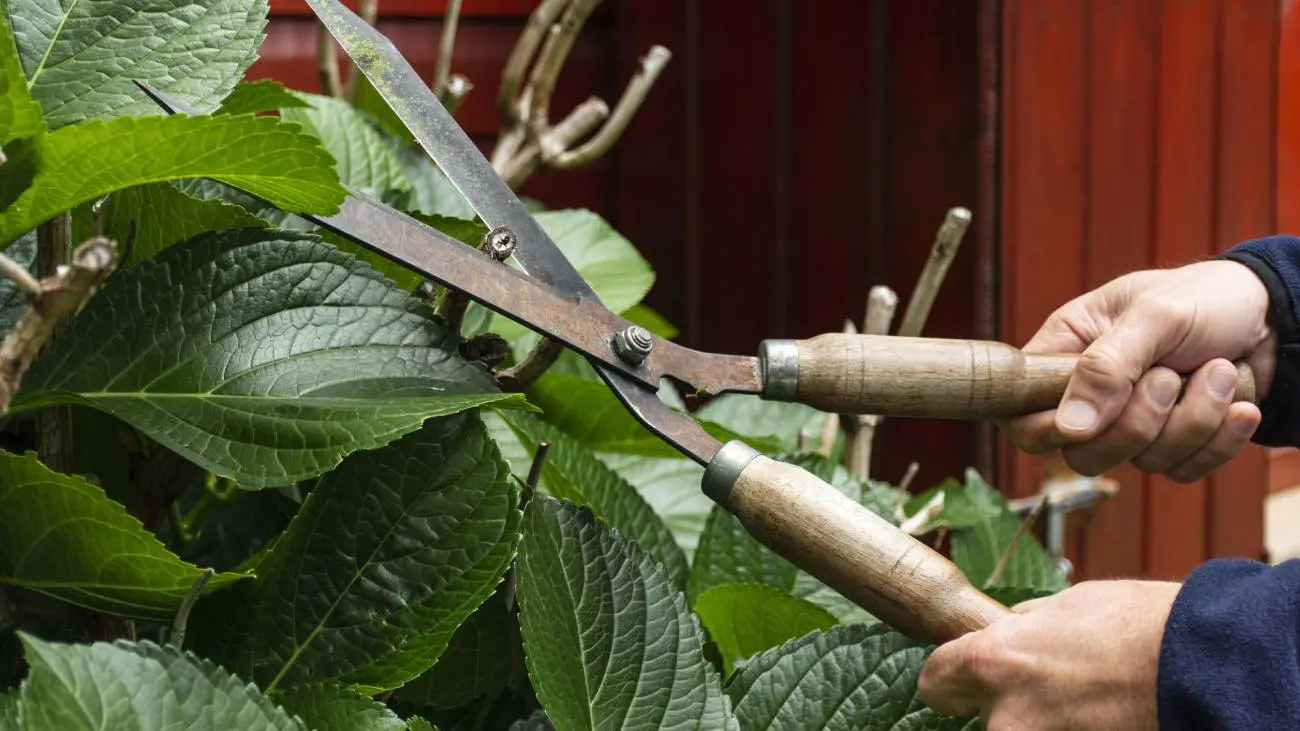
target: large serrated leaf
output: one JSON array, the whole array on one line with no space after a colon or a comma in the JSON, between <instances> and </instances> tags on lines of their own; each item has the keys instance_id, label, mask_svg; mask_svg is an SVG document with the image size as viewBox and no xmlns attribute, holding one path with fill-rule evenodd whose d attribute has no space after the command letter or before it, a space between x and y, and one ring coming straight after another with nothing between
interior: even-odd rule
<instances>
[{"instance_id":1,"label":"large serrated leaf","mask_svg":"<svg viewBox=\"0 0 1300 731\"><path fill-rule=\"evenodd\" d=\"M825 633L815 632L753 657L729 679L727 689L742 728L799 731L818 729L829 731L956 731L960 729L979 729L978 720L943 717L928 709L916 695L917 680L928 649L883 626L841 625Z\"/></svg>"},{"instance_id":2,"label":"large serrated leaf","mask_svg":"<svg viewBox=\"0 0 1300 731\"><path fill-rule=\"evenodd\" d=\"M458 626L492 593L514 556L519 524L518 493L480 420L471 412L426 422L423 428L380 450L353 453L337 469L321 478L290 526L258 565L257 577L200 602L189 624L196 650L271 691L332 680L376 690L397 688L433 666Z\"/></svg>"},{"instance_id":3,"label":"large serrated leaf","mask_svg":"<svg viewBox=\"0 0 1300 731\"><path fill-rule=\"evenodd\" d=\"M814 631L827 630L837 624L837 618L821 607L765 584L755 583L731 583L712 587L697 598L694 608L722 655L725 673L729 675L739 661Z\"/></svg>"},{"instance_id":4,"label":"large serrated leaf","mask_svg":"<svg viewBox=\"0 0 1300 731\"><path fill-rule=\"evenodd\" d=\"M0 531L0 582L27 588L97 611L146 620L165 621L173 616L202 571L171 553L120 504L80 477L51 472L32 454L21 456L0 451L0 515L5 516L4 529ZM242 578L242 574L226 573L212 577L203 592L219 590Z\"/></svg>"},{"instance_id":5,"label":"large serrated leaf","mask_svg":"<svg viewBox=\"0 0 1300 731\"><path fill-rule=\"evenodd\" d=\"M192 654L146 641L134 643L57 644L21 633L31 671L21 687L19 716L22 731L99 731L103 729L131 729L141 731L169 731L180 727L190 731L229 731L233 729L258 729L264 731L308 731L304 726L265 697L255 686Z\"/></svg>"},{"instance_id":6,"label":"large serrated leaf","mask_svg":"<svg viewBox=\"0 0 1300 731\"><path fill-rule=\"evenodd\" d=\"M701 483L705 469L694 462L679 456L660 457L610 452L597 453L600 459L636 489L669 529L687 558L691 561L711 510L716 504L704 494Z\"/></svg>"},{"instance_id":7,"label":"large serrated leaf","mask_svg":"<svg viewBox=\"0 0 1300 731\"><path fill-rule=\"evenodd\" d=\"M280 706L303 721L311 731L399 731L408 727L405 722L384 705L338 683L328 682L294 688L275 694L274 699Z\"/></svg>"},{"instance_id":8,"label":"large serrated leaf","mask_svg":"<svg viewBox=\"0 0 1300 731\"><path fill-rule=\"evenodd\" d=\"M15 35L23 67L35 98L41 103L52 130L93 117L158 114L158 108L132 82L140 79L206 113L215 109L255 60L267 20L268 0L6 0L4 10Z\"/></svg>"},{"instance_id":9,"label":"large serrated leaf","mask_svg":"<svg viewBox=\"0 0 1300 731\"><path fill-rule=\"evenodd\" d=\"M57 214L113 191L147 183L195 177L208 177L239 187L287 210L332 215L346 196L327 152L297 125L286 124L274 117L224 116L209 117L149 117L91 121L10 144L3 150L8 158L0 185L0 247ZM21 169L36 173L29 187L18 189L11 181Z\"/></svg>"},{"instance_id":10,"label":"large serrated leaf","mask_svg":"<svg viewBox=\"0 0 1300 731\"><path fill-rule=\"evenodd\" d=\"M827 415L797 402L770 401L753 394L724 393L710 400L697 411L697 417L724 427L749 440L755 438L778 445L780 449L790 452L802 451L800 434L805 440L814 441L818 439Z\"/></svg>"},{"instance_id":11,"label":"large serrated leaf","mask_svg":"<svg viewBox=\"0 0 1300 731\"><path fill-rule=\"evenodd\" d=\"M976 470L967 469L965 494L975 503L992 509L983 518L953 533L950 551L952 560L977 587L985 587L1017 534L1021 533L1003 569L989 587L1012 592L1029 591L1039 593L1052 593L1068 588L1069 580L1059 565L1029 531L1021 532L1022 519L1013 511L1002 496L982 479Z\"/></svg>"},{"instance_id":12,"label":"large serrated leaf","mask_svg":"<svg viewBox=\"0 0 1300 731\"><path fill-rule=\"evenodd\" d=\"M393 144L394 152L411 187L397 195L393 204L403 209L430 215L438 215L470 220L478 216L464 197L422 149L411 145Z\"/></svg>"},{"instance_id":13,"label":"large serrated leaf","mask_svg":"<svg viewBox=\"0 0 1300 731\"><path fill-rule=\"evenodd\" d=\"M125 189L115 193L108 208L106 235L124 245L122 266L127 267L152 257L169 246L207 232L240 227L263 226L266 222L238 206L219 201L190 197L168 181Z\"/></svg>"},{"instance_id":14,"label":"large serrated leaf","mask_svg":"<svg viewBox=\"0 0 1300 731\"><path fill-rule=\"evenodd\" d=\"M452 709L468 705L479 699L491 698L510 687L527 681L521 640L516 615L506 608L503 592L499 591L482 605L456 630L447 648L430 670L393 693L394 700L422 707L429 706L440 709Z\"/></svg>"},{"instance_id":15,"label":"large serrated leaf","mask_svg":"<svg viewBox=\"0 0 1300 731\"><path fill-rule=\"evenodd\" d=\"M288 91L282 83L269 79L263 79L255 81L238 83L213 114L250 114L285 109L310 107L310 104L298 95Z\"/></svg>"},{"instance_id":16,"label":"large serrated leaf","mask_svg":"<svg viewBox=\"0 0 1300 731\"><path fill-rule=\"evenodd\" d=\"M541 442L549 442L549 451L543 464L542 485L546 494L589 508L605 523L651 554L663 567L673 587L684 590L689 570L687 561L672 534L635 489L610 468L558 429L529 414L501 414L509 422L528 450L535 452Z\"/></svg>"},{"instance_id":17,"label":"large serrated leaf","mask_svg":"<svg viewBox=\"0 0 1300 731\"><path fill-rule=\"evenodd\" d=\"M7 23L0 22L0 146L14 139L26 137L44 132L46 128L40 105L30 95L25 76L20 64L13 36Z\"/></svg>"},{"instance_id":18,"label":"large serrated leaf","mask_svg":"<svg viewBox=\"0 0 1300 731\"><path fill-rule=\"evenodd\" d=\"M532 683L548 717L558 729L739 729L719 687L718 678L703 656L702 634L681 593L671 587L662 568L647 553L598 522L589 510L545 496L536 496L527 506L518 569L520 620Z\"/></svg>"},{"instance_id":19,"label":"large serrated leaf","mask_svg":"<svg viewBox=\"0 0 1300 731\"><path fill-rule=\"evenodd\" d=\"M302 108L287 108L280 113L283 121L300 124L309 133L318 138L334 158L340 180L349 187L374 197L381 197L389 192L407 190L411 185L393 149L393 142L366 116L344 100L304 93L299 95L309 105Z\"/></svg>"},{"instance_id":20,"label":"large serrated leaf","mask_svg":"<svg viewBox=\"0 0 1300 731\"><path fill-rule=\"evenodd\" d=\"M517 395L501 394L483 368L445 350L448 334L422 301L397 291L367 265L307 235L260 227L200 235L112 278L30 370L13 405L14 412L67 402L83 403L116 416L207 470L236 479L244 489L287 485L325 473L351 451L377 448L418 427L424 419L486 404L520 405Z\"/></svg>"}]
</instances>

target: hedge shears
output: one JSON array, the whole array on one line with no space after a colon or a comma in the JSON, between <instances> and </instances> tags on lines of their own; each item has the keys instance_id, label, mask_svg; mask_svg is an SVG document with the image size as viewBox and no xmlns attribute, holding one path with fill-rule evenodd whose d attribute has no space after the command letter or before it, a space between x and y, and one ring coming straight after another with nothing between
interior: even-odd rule
<instances>
[{"instance_id":1,"label":"hedge shears","mask_svg":"<svg viewBox=\"0 0 1300 731\"><path fill-rule=\"evenodd\" d=\"M594 292L392 43L337 0L307 0L321 21L486 225L491 248L510 252L517 267L503 266L493 258L393 208L352 192L334 216L300 216L330 231L409 268L582 354L630 413L650 431L705 468L701 486L708 497L735 515L755 538L886 623L920 641L941 643L986 626L1010 611L972 585L955 565L925 544L800 467L769 458L739 440L722 443L689 416L666 406L657 395L663 377L708 394L745 393L776 401L796 401L824 411L849 414L956 419L998 419L1056 407L1068 383L1077 355L1030 355L999 342L871 335L826 334L804 340L764 340L756 357L701 352L657 336L605 308ZM197 113L180 102L139 84L167 113ZM1253 400L1253 386L1245 371L1239 395Z\"/></svg>"}]
</instances>

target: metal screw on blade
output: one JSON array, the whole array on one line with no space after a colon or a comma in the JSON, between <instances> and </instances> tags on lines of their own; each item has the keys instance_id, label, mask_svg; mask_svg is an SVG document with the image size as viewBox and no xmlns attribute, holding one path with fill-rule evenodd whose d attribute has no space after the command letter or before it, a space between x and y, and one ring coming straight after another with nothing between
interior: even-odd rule
<instances>
[{"instance_id":1,"label":"metal screw on blade","mask_svg":"<svg viewBox=\"0 0 1300 731\"><path fill-rule=\"evenodd\" d=\"M484 236L481 246L495 261L504 261L514 252L517 246L517 237L509 228L502 226L493 229Z\"/></svg>"},{"instance_id":2,"label":"metal screw on blade","mask_svg":"<svg viewBox=\"0 0 1300 731\"><path fill-rule=\"evenodd\" d=\"M638 365L650 354L653 344L652 336L647 330L639 326L633 325L616 334L613 339L614 350L619 357L630 365Z\"/></svg>"}]
</instances>

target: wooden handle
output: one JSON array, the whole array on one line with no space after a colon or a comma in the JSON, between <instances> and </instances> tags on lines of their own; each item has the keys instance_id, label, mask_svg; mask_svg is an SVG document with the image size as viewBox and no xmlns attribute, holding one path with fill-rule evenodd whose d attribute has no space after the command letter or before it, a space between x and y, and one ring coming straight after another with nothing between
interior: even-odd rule
<instances>
[{"instance_id":1,"label":"wooden handle","mask_svg":"<svg viewBox=\"0 0 1300 731\"><path fill-rule=\"evenodd\" d=\"M1078 355L1030 355L1002 342L874 335L848 335L834 333L798 341L765 341L763 353L765 399L797 401L827 412L889 416L987 420L1013 417L1057 407L1073 372ZM1237 362L1239 381L1236 400L1255 401L1254 376L1247 363Z\"/></svg>"},{"instance_id":2,"label":"wooden handle","mask_svg":"<svg viewBox=\"0 0 1300 731\"><path fill-rule=\"evenodd\" d=\"M707 468L703 486L711 498L735 514L756 539L892 627L918 641L939 644L980 629L1009 613L1008 609L973 586L958 567L937 552L800 467L762 456L740 441L727 443Z\"/></svg>"}]
</instances>

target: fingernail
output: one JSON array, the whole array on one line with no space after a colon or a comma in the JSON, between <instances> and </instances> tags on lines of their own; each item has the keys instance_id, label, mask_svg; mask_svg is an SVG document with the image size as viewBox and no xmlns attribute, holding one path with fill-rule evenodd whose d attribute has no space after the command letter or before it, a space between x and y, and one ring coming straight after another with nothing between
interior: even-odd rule
<instances>
[{"instance_id":1,"label":"fingernail","mask_svg":"<svg viewBox=\"0 0 1300 731\"><path fill-rule=\"evenodd\" d=\"M1226 398L1234 394L1237 386L1237 375L1234 368L1226 366L1218 366L1212 370L1209 376L1209 387L1214 394L1222 398Z\"/></svg>"},{"instance_id":2,"label":"fingernail","mask_svg":"<svg viewBox=\"0 0 1300 731\"><path fill-rule=\"evenodd\" d=\"M1070 399L1058 411L1058 422L1067 429L1077 431L1087 430L1094 425L1097 419L1096 409L1090 404L1082 400Z\"/></svg>"},{"instance_id":3,"label":"fingernail","mask_svg":"<svg viewBox=\"0 0 1300 731\"><path fill-rule=\"evenodd\" d=\"M1181 389L1181 380L1174 375L1162 375L1155 378L1148 389L1148 398L1154 406L1163 410L1173 405Z\"/></svg>"}]
</instances>

